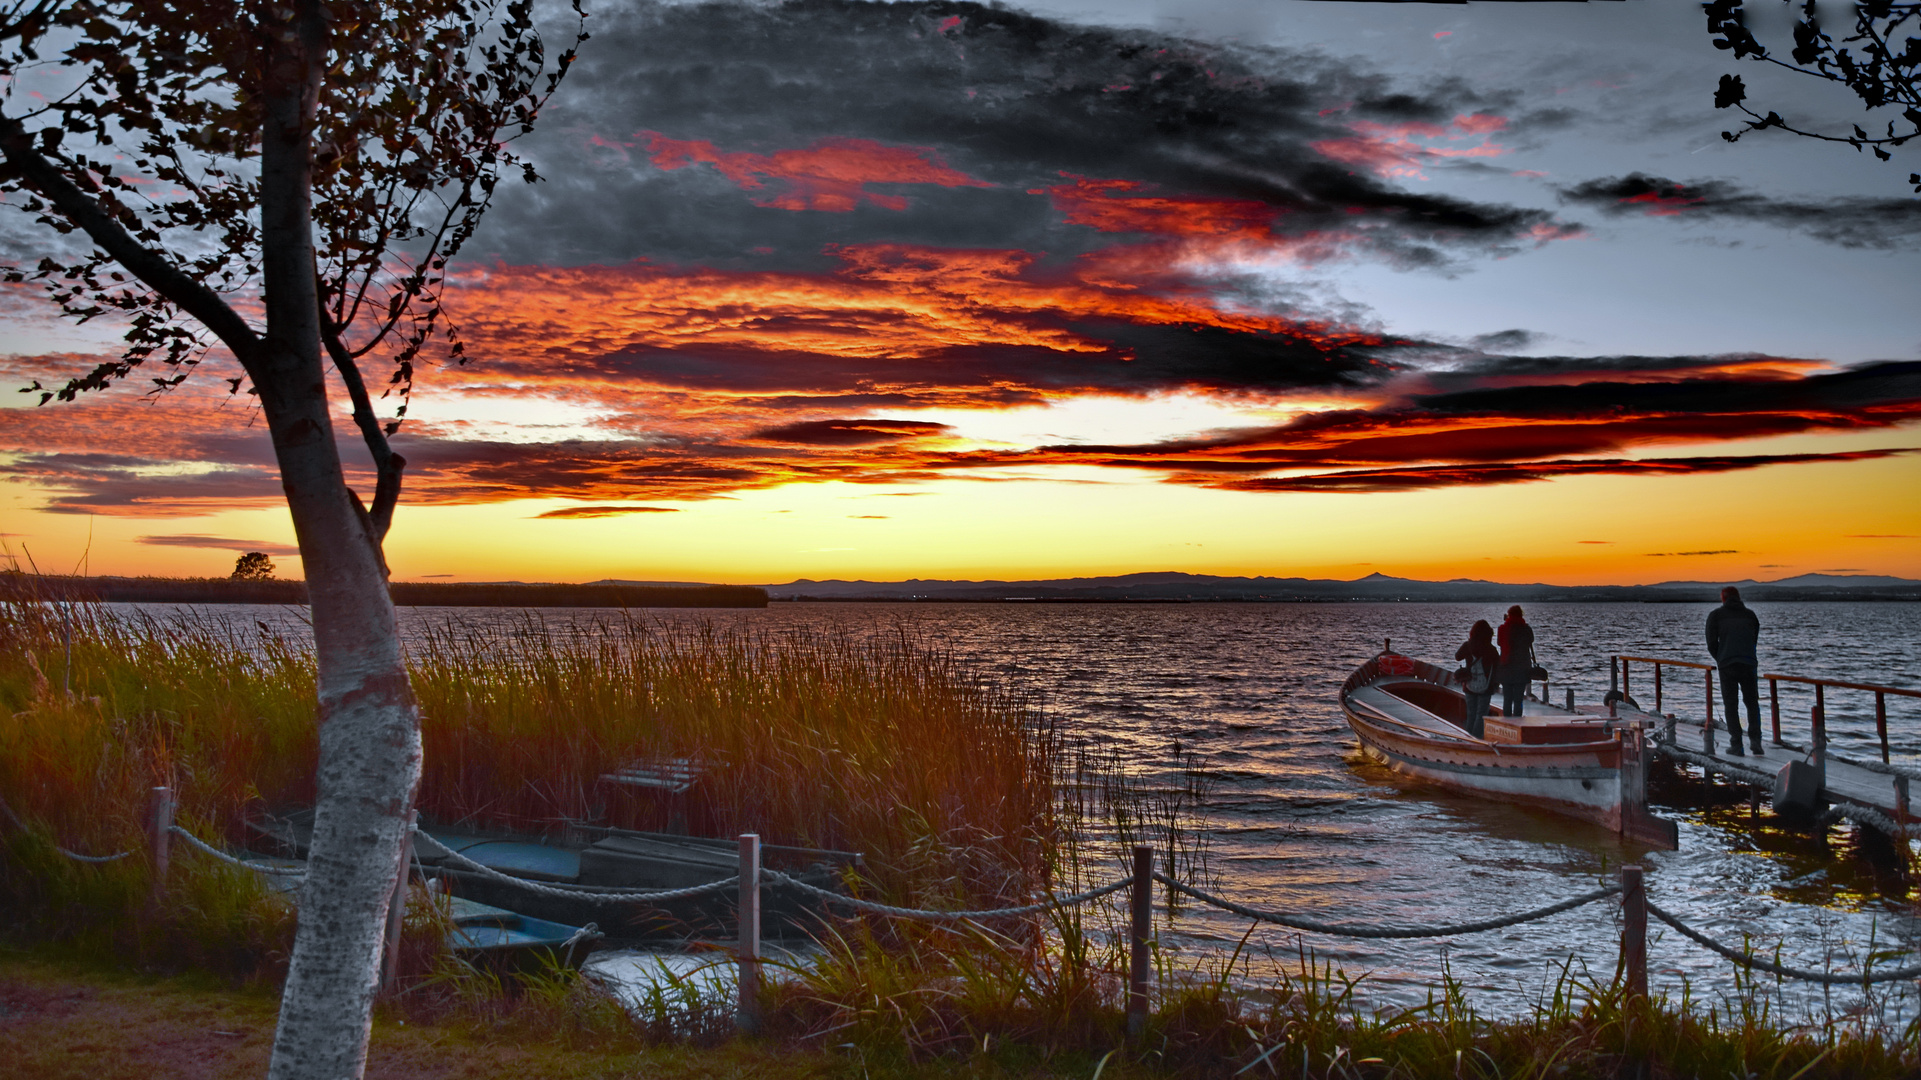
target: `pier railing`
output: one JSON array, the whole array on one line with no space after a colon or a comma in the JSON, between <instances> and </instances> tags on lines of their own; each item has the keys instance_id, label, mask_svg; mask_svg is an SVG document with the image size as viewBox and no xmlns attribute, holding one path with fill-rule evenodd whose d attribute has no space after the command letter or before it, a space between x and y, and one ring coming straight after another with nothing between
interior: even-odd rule
<instances>
[{"instance_id":1,"label":"pier railing","mask_svg":"<svg viewBox=\"0 0 1921 1080\"><path fill-rule=\"evenodd\" d=\"M1921 978L1921 964L1876 970L1874 953L1858 973L1804 970L1756 955L1752 947L1731 948L1684 922L1649 899L1642 866L1623 865L1616 881L1545 906L1464 923L1429 926L1384 926L1367 923L1327 923L1306 915L1242 905L1155 870L1152 848L1133 847L1132 872L1109 883L1067 896L1047 896L1038 902L993 909L957 911L898 907L822 888L762 866L760 837L747 833L738 838L739 874L687 889L627 891L529 881L482 865L443 846L414 825L409 812L408 851L420 840L439 848L446 863L539 894L558 894L602 904L655 904L670 899L733 892L738 895L737 1024L745 1034L760 1030L762 1018L761 892L768 887L803 892L829 904L880 917L969 923L1052 914L1127 890L1129 971L1124 1017L1130 1040L1144 1036L1151 1005L1152 889L1157 885L1252 921L1330 937L1373 940L1446 937L1482 933L1553 917L1619 895L1622 909L1618 978L1628 997L1647 997L1647 920L1651 914L1689 940L1747 970L1826 985L1871 985ZM150 904L165 900L172 837L184 839L193 850L233 866L266 874L305 876L305 867L237 858L173 823L173 791L153 788L146 819L147 857L153 876ZM390 987L409 875L402 873L390 902L382 980ZM72 860L95 865L139 854L138 849L105 856L87 856L56 845L54 849ZM0 800L0 815L24 832L31 828ZM597 936L589 924L574 940Z\"/></svg>"},{"instance_id":2,"label":"pier railing","mask_svg":"<svg viewBox=\"0 0 1921 1080\"><path fill-rule=\"evenodd\" d=\"M1921 699L1921 690L1783 674L1772 673L1761 676L1768 681L1774 743L1782 744L1780 710L1779 683L1784 682L1814 686L1815 701L1811 715L1815 727L1817 744L1825 744L1825 691L1829 688L1865 691L1874 693L1876 727L1882 765L1890 765L1890 747L1887 723L1887 696L1892 695Z\"/></svg>"},{"instance_id":3,"label":"pier railing","mask_svg":"<svg viewBox=\"0 0 1921 1080\"><path fill-rule=\"evenodd\" d=\"M1711 718L1714 712L1714 674L1717 665L1666 658L1617 655L1610 657L1610 690L1631 698L1631 662L1653 664L1654 712L1661 713L1663 705L1663 666L1704 670L1706 714Z\"/></svg>"},{"instance_id":4,"label":"pier railing","mask_svg":"<svg viewBox=\"0 0 1921 1080\"><path fill-rule=\"evenodd\" d=\"M1810 715L1813 738L1813 754L1826 752L1826 691L1831 688L1866 692L1874 695L1874 718L1882 766L1891 765L1891 749L1888 731L1887 699L1891 696L1921 699L1921 690L1858 682L1779 673L1758 675L1769 683L1772 741L1777 745L1801 749L1784 740L1782 732L1780 683L1811 686L1815 697ZM1663 667L1699 669L1704 673L1704 722L1712 728L1720 711L1716 699L1716 665L1663 657L1616 655L1610 657L1610 690L1630 697L1632 692L1631 663L1645 663L1653 666L1654 712L1663 713Z\"/></svg>"}]
</instances>

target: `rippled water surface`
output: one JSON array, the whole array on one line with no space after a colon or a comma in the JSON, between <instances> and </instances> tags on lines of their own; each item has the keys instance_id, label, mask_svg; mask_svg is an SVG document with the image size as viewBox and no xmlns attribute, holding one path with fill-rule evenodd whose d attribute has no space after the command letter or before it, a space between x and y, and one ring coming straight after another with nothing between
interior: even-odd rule
<instances>
[{"instance_id":1,"label":"rippled water surface","mask_svg":"<svg viewBox=\"0 0 1921 1080\"><path fill-rule=\"evenodd\" d=\"M1779 828L1734 788L1667 782L1653 791L1657 811L1681 821L1681 850L1655 853L1624 846L1601 828L1408 783L1361 758L1335 698L1340 682L1391 637L1396 651L1448 664L1474 618L1498 622L1501 607L1475 604L777 604L761 610L648 611L645 618L782 632L840 628L856 634L908 632L951 649L990 678L1037 695L1070 730L1118 746L1144 778L1178 784L1182 754L1192 754L1210 782L1201 822L1209 839L1209 885L1233 900L1336 920L1398 925L1454 922L1530 908L1591 889L1627 860L1646 864L1651 898L1701 930L1737 945L1744 933L1796 966L1855 970L1865 949L1921 949L1921 929L1892 858L1844 826L1819 837ZM1362 994L1376 1004L1420 1003L1447 968L1485 1010L1520 1010L1570 957L1604 977L1613 971L1619 934L1610 905L1602 904L1507 930L1433 941L1355 942L1262 928L1248 941L1258 963L1293 963L1299 944L1350 973L1369 972ZM1771 603L1753 605L1762 622L1761 670L1921 688L1921 603ZM1540 661L1581 701L1598 701L1607 688L1610 653L1706 661L1702 626L1712 604L1541 604L1529 607ZM1731 966L1656 924L1649 953L1654 985L1714 996L1732 991ZM1248 927L1240 917L1186 907L1162 940L1196 961L1235 947ZM1874 756L1872 696L1840 692L1827 701L1836 749ZM1889 698L1890 736L1896 760L1921 763L1921 700ZM1821 991L1796 983L1779 992L1791 1014L1826 1015L1863 1004L1859 990ZM455 622L511 624L529 613L494 609L402 609L404 629ZM1700 672L1670 673L1664 708L1695 717L1703 706ZM1782 685L1784 736L1805 743L1809 696ZM1867 1003L1892 1021L1915 1013L1911 986ZM550 627L620 617L602 610L539 611ZM1637 672L1634 695L1651 706L1651 678ZM1101 881L1120 873L1119 862L1090 874Z\"/></svg>"}]
</instances>

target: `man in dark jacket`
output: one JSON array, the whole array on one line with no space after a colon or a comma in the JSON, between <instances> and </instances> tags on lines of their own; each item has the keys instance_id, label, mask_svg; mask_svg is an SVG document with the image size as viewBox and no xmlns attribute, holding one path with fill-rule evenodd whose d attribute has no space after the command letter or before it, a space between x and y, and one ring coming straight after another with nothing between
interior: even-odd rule
<instances>
[{"instance_id":1,"label":"man in dark jacket","mask_svg":"<svg viewBox=\"0 0 1921 1080\"><path fill-rule=\"evenodd\" d=\"M1721 589L1722 606L1709 613L1706 625L1707 646L1719 669L1723 702L1730 735L1729 755L1742 756L1742 735L1738 719L1738 695L1744 693L1747 707L1749 744L1752 754L1762 754L1760 715L1758 699L1758 664L1756 648L1759 630L1759 618L1742 603L1737 588L1731 586Z\"/></svg>"}]
</instances>

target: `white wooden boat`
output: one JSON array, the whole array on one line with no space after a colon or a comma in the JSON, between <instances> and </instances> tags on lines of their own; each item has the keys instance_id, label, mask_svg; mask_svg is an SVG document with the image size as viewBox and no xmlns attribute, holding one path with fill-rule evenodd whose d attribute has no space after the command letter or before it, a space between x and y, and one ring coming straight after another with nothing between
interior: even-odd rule
<instances>
[{"instance_id":1,"label":"white wooden boat","mask_svg":"<svg viewBox=\"0 0 1921 1080\"><path fill-rule=\"evenodd\" d=\"M1452 671L1386 650L1359 667L1341 687L1341 706L1366 755L1409 777L1502 800L1525 803L1601 824L1631 841L1669 850L1678 847L1678 826L1647 811L1645 791L1651 717L1610 715L1604 707L1573 711L1530 699L1525 716L1508 717L1495 707L1485 719L1482 739L1465 731L1465 697Z\"/></svg>"}]
</instances>

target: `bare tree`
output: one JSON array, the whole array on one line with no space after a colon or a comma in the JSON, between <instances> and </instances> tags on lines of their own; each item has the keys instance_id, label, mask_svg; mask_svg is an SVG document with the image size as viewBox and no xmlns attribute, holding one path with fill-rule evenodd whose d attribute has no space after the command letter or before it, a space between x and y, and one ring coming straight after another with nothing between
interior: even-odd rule
<instances>
[{"instance_id":1,"label":"bare tree","mask_svg":"<svg viewBox=\"0 0 1921 1080\"><path fill-rule=\"evenodd\" d=\"M1743 0L1711 0L1703 5L1716 48L1731 51L1736 59L1750 59L1850 88L1868 110L1899 110L1899 117L1885 118L1885 130L1875 134L1856 123L1848 133L1838 134L1798 126L1771 109L1764 116L1746 104L1746 86L1738 75L1722 75L1714 100L1716 108L1735 107L1750 117L1740 130L1722 132L1729 143L1752 131L1777 128L1800 136L1870 149L1882 162L1892 159L1891 149L1921 136L1921 95L1917 91L1917 68L1921 66L1921 37L1905 35L1921 32L1921 3L1869 0L1851 5L1854 21L1853 32L1837 40L1821 27L1815 0L1802 0L1801 13L1793 27L1794 46L1787 61L1770 52L1747 28ZM1921 172L1908 177L1916 192L1921 192Z\"/></svg>"},{"instance_id":2,"label":"bare tree","mask_svg":"<svg viewBox=\"0 0 1921 1080\"><path fill-rule=\"evenodd\" d=\"M77 321L115 315L127 326L122 355L40 395L68 400L147 370L156 394L177 385L218 346L240 365L230 390L256 393L275 452L308 581L318 672L319 769L315 832L269 1075L284 1078L353 1078L363 1073L385 904L398 876L402 831L420 771L418 719L396 635L382 547L398 497L404 461L389 448L421 350L438 337L457 360L463 353L440 305L446 264L471 235L503 174L537 178L510 143L529 129L575 55L570 47L549 66L525 0L47 0L0 0L0 192L44 228L45 256L34 266L3 267L8 282L41 282L51 302ZM334 435L326 366L335 368L378 476L370 507L349 488ZM381 363L401 408L383 424L361 374L362 363Z\"/></svg>"}]
</instances>

